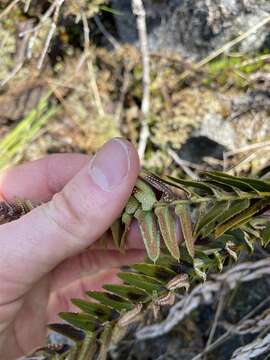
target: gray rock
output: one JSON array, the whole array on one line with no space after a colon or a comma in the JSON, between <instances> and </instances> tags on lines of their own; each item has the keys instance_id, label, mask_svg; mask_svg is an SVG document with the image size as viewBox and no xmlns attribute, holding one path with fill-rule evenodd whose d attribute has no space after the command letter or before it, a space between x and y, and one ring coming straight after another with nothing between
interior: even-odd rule
<instances>
[{"instance_id":1,"label":"gray rock","mask_svg":"<svg viewBox=\"0 0 270 360\"><path fill-rule=\"evenodd\" d=\"M195 130L193 136L205 137L223 146L228 149L235 149L236 145L235 146L236 140L236 134L235 130L230 122L226 121L219 115L210 114L204 118L199 129Z\"/></svg>"},{"instance_id":2,"label":"gray rock","mask_svg":"<svg viewBox=\"0 0 270 360\"><path fill-rule=\"evenodd\" d=\"M246 31L270 14L270 2L266 0L257 1L253 0L144 0L147 17L147 24L149 39L149 46L151 51L161 51L172 50L180 53L185 57L200 59L221 46L233 38ZM115 20L121 42L133 43L137 41L137 33L135 21L131 9L131 1L121 0L112 0L112 7L121 14L115 15ZM241 43L239 50L245 52L252 50L258 50L266 40L269 32L266 26L258 32Z\"/></svg>"},{"instance_id":3,"label":"gray rock","mask_svg":"<svg viewBox=\"0 0 270 360\"><path fill-rule=\"evenodd\" d=\"M231 101L231 115L226 119L219 115L221 114L211 113L207 114L202 120L199 128L193 131L192 136L195 137L205 137L230 150L235 150L248 145L252 143L264 141L270 137L270 119L268 110L270 106L270 94L268 91L256 90L254 91L250 91L246 94L233 97Z\"/></svg>"}]
</instances>

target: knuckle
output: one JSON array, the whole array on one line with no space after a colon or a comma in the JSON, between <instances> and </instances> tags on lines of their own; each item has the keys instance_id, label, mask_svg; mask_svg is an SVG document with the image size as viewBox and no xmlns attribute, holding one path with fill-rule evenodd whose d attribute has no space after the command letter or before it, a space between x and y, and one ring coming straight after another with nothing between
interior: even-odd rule
<instances>
[{"instance_id":1,"label":"knuckle","mask_svg":"<svg viewBox=\"0 0 270 360\"><path fill-rule=\"evenodd\" d=\"M79 259L81 272L83 274L87 273L89 268L89 264L91 264L91 272L94 272L102 268L102 264L100 263L100 259L95 252L89 251L85 251L87 252L84 252L79 255Z\"/></svg>"},{"instance_id":2,"label":"knuckle","mask_svg":"<svg viewBox=\"0 0 270 360\"><path fill-rule=\"evenodd\" d=\"M79 206L74 203L70 198L67 193L63 190L53 196L52 200L44 208L47 216L51 222L53 222L60 230L60 232L78 239L84 239L86 231L85 230L85 221L84 217L79 209Z\"/></svg>"}]
</instances>

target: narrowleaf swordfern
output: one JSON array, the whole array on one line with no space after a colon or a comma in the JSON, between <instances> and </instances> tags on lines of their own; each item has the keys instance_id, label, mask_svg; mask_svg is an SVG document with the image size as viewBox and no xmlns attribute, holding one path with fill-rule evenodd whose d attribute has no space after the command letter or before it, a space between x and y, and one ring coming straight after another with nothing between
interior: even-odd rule
<instances>
[{"instance_id":1,"label":"narrowleaf swordfern","mask_svg":"<svg viewBox=\"0 0 270 360\"><path fill-rule=\"evenodd\" d=\"M270 220L266 214L270 205L270 181L251 178L235 177L221 172L206 172L201 174L198 181L178 179L169 176L163 179L142 170L132 194L127 203L121 217L111 227L112 238L119 251L124 251L127 232L133 219L137 219L144 242L148 257L144 263L131 265L128 270L117 274L124 284L120 285L103 284L104 291L90 291L86 293L90 300L70 299L81 311L77 313L63 312L58 315L65 323L50 324L49 328L68 337L74 341L74 346L60 345L47 345L35 352L45 354L47 359L67 359L83 360L96 359L101 360L106 359L108 349L125 335L130 324L141 320L146 313L153 315L153 319L157 319L161 307L174 304L177 292L187 291L193 285L200 281L205 281L208 271L222 271L224 264L237 260L239 252L244 248L252 253L255 241L266 247L270 241ZM0 208L0 220L15 219L31 210L34 205L26 201L22 201L15 204L1 203ZM180 223L184 241L178 245L177 236L177 223Z\"/></svg>"}]
</instances>

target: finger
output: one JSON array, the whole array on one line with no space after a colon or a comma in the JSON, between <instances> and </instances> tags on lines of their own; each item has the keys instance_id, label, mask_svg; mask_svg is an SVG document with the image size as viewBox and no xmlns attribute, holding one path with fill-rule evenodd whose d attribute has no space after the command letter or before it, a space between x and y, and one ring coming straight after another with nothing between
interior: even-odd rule
<instances>
[{"instance_id":1,"label":"finger","mask_svg":"<svg viewBox=\"0 0 270 360\"><path fill-rule=\"evenodd\" d=\"M51 283L51 292L64 287L76 280L83 277L94 274L102 270L115 267L119 267L142 261L145 255L145 251L141 250L131 250L127 251L123 254L116 250L87 250L76 256L69 258L56 267L52 272Z\"/></svg>"},{"instance_id":2,"label":"finger","mask_svg":"<svg viewBox=\"0 0 270 360\"><path fill-rule=\"evenodd\" d=\"M76 255L89 246L105 232L111 224L120 214L134 187L139 171L139 162L137 152L129 142L118 139L113 139L106 144L96 155L63 189L53 197L51 201L38 207L18 220L1 226L0 231L1 246L0 265L1 293L0 297L11 297L11 293L17 297L25 293L39 279L68 257Z\"/></svg>"},{"instance_id":3,"label":"finger","mask_svg":"<svg viewBox=\"0 0 270 360\"><path fill-rule=\"evenodd\" d=\"M48 307L47 314L48 322L59 322L59 317L57 316L59 312L64 312L68 311L73 312L78 312L79 310L76 306L72 304L71 299L74 298L78 298L90 301L92 300L85 294L88 291L103 291L102 286L107 283L114 284L118 284L122 282L117 276L119 269L117 268L108 270L102 271L94 275L88 276L75 281L68 286L52 293L50 297Z\"/></svg>"},{"instance_id":4,"label":"finger","mask_svg":"<svg viewBox=\"0 0 270 360\"><path fill-rule=\"evenodd\" d=\"M89 160L89 156L82 154L56 154L54 155L50 155L42 159L13 167L4 171L0 175L0 198L11 201L16 197L44 202L49 200L55 193L60 191L65 185Z\"/></svg>"}]
</instances>

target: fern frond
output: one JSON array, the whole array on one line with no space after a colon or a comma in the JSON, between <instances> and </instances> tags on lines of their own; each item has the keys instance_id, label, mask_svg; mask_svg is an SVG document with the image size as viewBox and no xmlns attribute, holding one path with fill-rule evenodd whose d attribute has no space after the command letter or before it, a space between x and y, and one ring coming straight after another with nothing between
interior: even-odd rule
<instances>
[{"instance_id":1,"label":"fern frond","mask_svg":"<svg viewBox=\"0 0 270 360\"><path fill-rule=\"evenodd\" d=\"M71 352L74 359L105 359L108 348L124 336L130 325L137 322L150 312L156 318L161 307L172 305L178 292L185 292L194 284L201 280L205 281L209 271L221 271L225 263L231 260L236 261L241 250L253 251L254 243L259 242L263 247L270 243L270 222L264 214L270 207L270 183L266 181L232 176L217 172L204 172L198 181L179 179L169 177L162 179L152 174L142 172L138 181L122 215L111 227L114 245L123 251L127 234L132 220L138 220L148 257L145 263L131 265L127 271L117 274L122 281L122 285L108 284L103 286L104 292L88 291L87 295L95 301L71 300L81 312L75 313L61 313L60 316L67 324L50 324L50 328L72 339L77 344L60 355L55 351L59 359L69 359ZM177 230L177 221L180 222L184 241L178 245ZM161 245L160 239L163 239L164 246Z\"/></svg>"}]
</instances>

